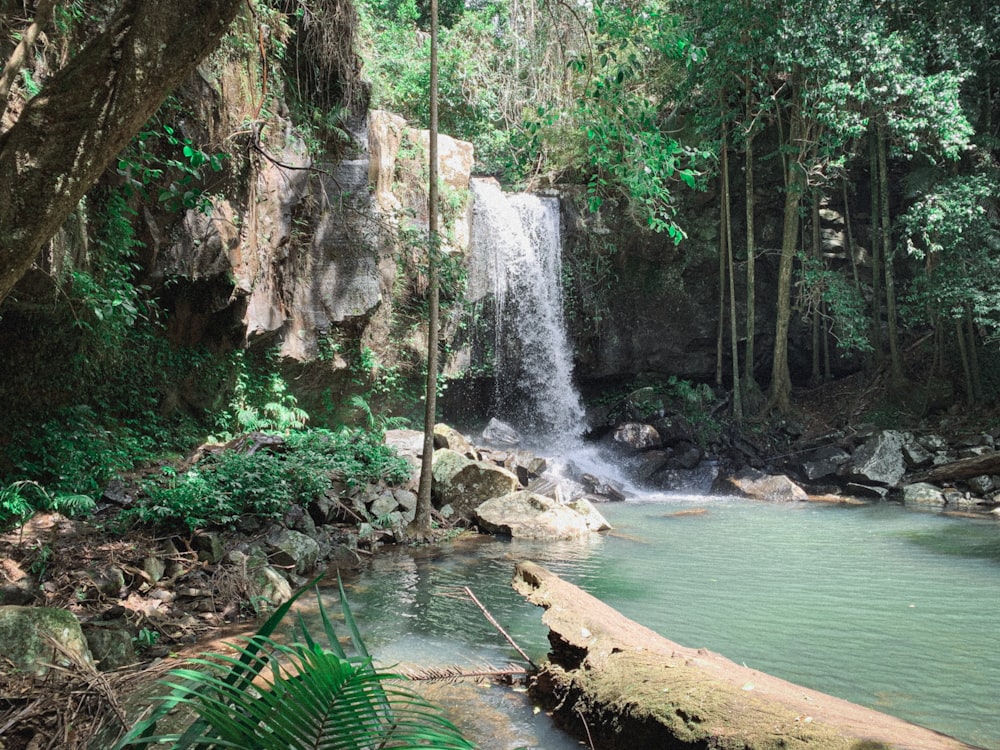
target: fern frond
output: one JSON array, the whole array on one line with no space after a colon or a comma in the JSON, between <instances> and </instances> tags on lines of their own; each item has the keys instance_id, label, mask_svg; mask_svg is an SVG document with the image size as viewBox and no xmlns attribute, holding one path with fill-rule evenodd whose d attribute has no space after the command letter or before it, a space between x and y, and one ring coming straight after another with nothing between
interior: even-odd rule
<instances>
[{"instance_id":1,"label":"fern frond","mask_svg":"<svg viewBox=\"0 0 1000 750\"><path fill-rule=\"evenodd\" d=\"M474 748L436 707L405 686L403 675L376 671L361 639L340 585L341 603L358 657L346 656L320 599L319 606L327 643L321 646L300 619L299 626L304 642L278 643L270 635L292 602L285 603L244 645L234 645L235 655L213 654L189 661L190 666L170 672L170 691L152 717L136 726L115 749L171 743L172 750L192 748L254 748L258 750L294 750L319 747L328 750L356 750L360 748L438 748L442 750L470 750ZM199 718L183 733L155 734L158 720L179 704L192 708Z\"/></svg>"}]
</instances>

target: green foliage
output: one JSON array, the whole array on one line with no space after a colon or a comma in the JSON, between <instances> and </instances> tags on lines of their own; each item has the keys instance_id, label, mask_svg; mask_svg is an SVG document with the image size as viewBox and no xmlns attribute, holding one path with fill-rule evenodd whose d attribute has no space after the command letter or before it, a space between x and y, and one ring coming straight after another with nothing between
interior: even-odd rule
<instances>
[{"instance_id":1,"label":"green foliage","mask_svg":"<svg viewBox=\"0 0 1000 750\"><path fill-rule=\"evenodd\" d=\"M471 750L474 746L433 706L403 685L405 677L375 670L340 585L340 600L356 655L348 655L341 644L317 591L324 638L319 641L300 618L296 642L282 643L271 636L301 591L274 613L256 634L241 644L230 644L238 655L210 654L189 661L189 667L171 671L170 694L162 698L151 716L139 722L114 748L136 747L147 748L169 743L174 750L196 747L225 747L292 750L319 747L346 750L371 747L400 748L434 747L443 750ZM192 708L197 718L181 733L157 734L158 723L179 706Z\"/></svg>"},{"instance_id":2,"label":"green foliage","mask_svg":"<svg viewBox=\"0 0 1000 750\"><path fill-rule=\"evenodd\" d=\"M699 162L705 155L682 145L674 136L667 117L672 84L687 63L699 60L701 53L679 29L677 17L659 0L646 0L636 6L601 1L593 4L596 50L589 58L577 58L570 66L579 74L587 76L588 83L572 117L586 135L586 153L590 175L587 186L590 211L597 211L610 194L622 194L635 218L656 232L665 231L677 243L686 235L675 221L673 187L682 183L694 189L699 177Z\"/></svg>"},{"instance_id":3,"label":"green foliage","mask_svg":"<svg viewBox=\"0 0 1000 750\"><path fill-rule=\"evenodd\" d=\"M840 350L846 352L854 351L863 352L871 351L872 347L868 335L869 318L866 303L862 292L842 274L827 266L823 261L805 253L799 253L798 258L801 264L800 295L805 316L826 315L825 323Z\"/></svg>"},{"instance_id":4,"label":"green foliage","mask_svg":"<svg viewBox=\"0 0 1000 750\"><path fill-rule=\"evenodd\" d=\"M594 234L589 236L586 248L563 261L562 268L562 283L565 311L568 319L580 318L586 321L592 330L599 331L603 320L609 312L614 290L619 280L615 265L618 248L613 240Z\"/></svg>"},{"instance_id":5,"label":"green foliage","mask_svg":"<svg viewBox=\"0 0 1000 750\"><path fill-rule=\"evenodd\" d=\"M156 645L159 639L160 635L159 631L146 628L141 628L136 635L132 639L133 645L136 650L140 652L144 652L149 650Z\"/></svg>"},{"instance_id":6,"label":"green foliage","mask_svg":"<svg viewBox=\"0 0 1000 750\"><path fill-rule=\"evenodd\" d=\"M289 392L287 384L276 368L274 354L270 353L261 361L256 361L245 350L237 350L230 355L230 362L234 375L232 394L227 408L217 415L217 424L225 437L251 431L271 431L284 433L304 427L310 416L298 406L295 396Z\"/></svg>"},{"instance_id":7,"label":"green foliage","mask_svg":"<svg viewBox=\"0 0 1000 750\"><path fill-rule=\"evenodd\" d=\"M68 515L75 515L91 511L95 506L93 499L85 495L62 493L51 493L37 482L26 480L19 480L0 487L0 531L6 530L22 522L38 511L42 510L59 512Z\"/></svg>"},{"instance_id":8,"label":"green foliage","mask_svg":"<svg viewBox=\"0 0 1000 750\"><path fill-rule=\"evenodd\" d=\"M176 211L191 209L210 215L212 209L211 197L204 191L204 169L208 168L215 172L221 171L228 154L220 153L210 154L196 147L192 139L182 136L173 126L151 122L148 128L138 134L128 148L119 157L117 171L125 180L129 195L137 195L147 201L162 204L167 210Z\"/></svg>"},{"instance_id":9,"label":"green foliage","mask_svg":"<svg viewBox=\"0 0 1000 750\"><path fill-rule=\"evenodd\" d=\"M192 530L213 526L232 526L245 517L268 519L280 517L291 504L306 504L331 488L335 479L351 484L382 481L393 483L402 481L410 475L404 460L372 433L344 428L338 430L306 430L289 434L281 453L263 449L250 454L235 450L224 450L210 454L193 467L181 473L165 466L160 477L146 482L137 504L125 514L126 519L166 527L183 525Z\"/></svg>"},{"instance_id":10,"label":"green foliage","mask_svg":"<svg viewBox=\"0 0 1000 750\"><path fill-rule=\"evenodd\" d=\"M959 320L970 314L978 327L992 339L1000 338L1000 223L996 216L996 197L1000 191L1000 180L994 172L980 171L972 174L950 178L942 181L919 197L899 219L910 256L924 260L923 273L914 280L905 310L912 322L932 321L938 316Z\"/></svg>"},{"instance_id":11,"label":"green foliage","mask_svg":"<svg viewBox=\"0 0 1000 750\"><path fill-rule=\"evenodd\" d=\"M84 346L92 356L115 347L127 330L133 327L140 318L147 320L155 314L156 307L143 299L148 287L136 284L134 279L140 268L135 261L136 251L144 245L136 238L133 223L137 214L121 193L112 193L95 217L96 231L93 251L89 268L71 268L69 296L72 304L84 306L85 311L76 316L76 324L86 332Z\"/></svg>"}]
</instances>

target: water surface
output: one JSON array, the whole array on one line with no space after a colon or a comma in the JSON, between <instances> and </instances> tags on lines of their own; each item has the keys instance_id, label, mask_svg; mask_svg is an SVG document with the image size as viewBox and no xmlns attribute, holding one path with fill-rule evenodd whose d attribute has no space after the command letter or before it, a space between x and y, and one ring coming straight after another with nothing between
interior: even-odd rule
<instances>
[{"instance_id":1,"label":"water surface","mask_svg":"<svg viewBox=\"0 0 1000 750\"><path fill-rule=\"evenodd\" d=\"M726 498L647 496L647 500L600 506L616 531L579 542L541 543L483 537L441 549L403 550L377 555L363 574L349 582L348 597L373 652L387 662L503 666L519 656L460 591L468 585L532 658L544 658L547 630L540 624L541 610L525 603L509 586L515 560L533 559L644 625L685 646L708 648L755 669L895 715L991 750L1000 750L1000 650L994 646L1000 615L1000 528L994 523L908 511L896 505L832 506L812 504L764 504Z\"/></svg>"}]
</instances>

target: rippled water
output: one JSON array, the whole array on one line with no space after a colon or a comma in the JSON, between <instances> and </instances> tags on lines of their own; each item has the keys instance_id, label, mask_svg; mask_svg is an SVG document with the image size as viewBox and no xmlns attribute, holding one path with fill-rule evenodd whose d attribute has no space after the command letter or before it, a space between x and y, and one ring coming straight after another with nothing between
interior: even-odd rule
<instances>
[{"instance_id":1,"label":"rippled water","mask_svg":"<svg viewBox=\"0 0 1000 750\"><path fill-rule=\"evenodd\" d=\"M1000 621L1000 524L908 511L896 505L834 506L811 504L763 504L731 499L651 497L646 501L601 506L616 531L581 542L540 543L482 538L436 550L400 551L377 555L362 576L348 582L348 597L372 651L386 662L500 666L518 657L473 604L455 596L468 585L511 634L537 660L547 652L546 629L540 624L541 610L523 602L509 587L514 561L531 558L593 594L635 620L686 646L709 648L750 667L893 714L991 750L1000 750L1000 652L995 643ZM549 736L538 747L561 747Z\"/></svg>"}]
</instances>

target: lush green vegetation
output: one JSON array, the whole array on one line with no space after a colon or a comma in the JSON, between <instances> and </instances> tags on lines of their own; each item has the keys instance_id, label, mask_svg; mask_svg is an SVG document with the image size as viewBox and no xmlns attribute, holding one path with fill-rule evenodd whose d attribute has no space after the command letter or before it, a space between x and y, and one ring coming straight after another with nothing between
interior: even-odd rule
<instances>
[{"instance_id":1,"label":"lush green vegetation","mask_svg":"<svg viewBox=\"0 0 1000 750\"><path fill-rule=\"evenodd\" d=\"M803 320L814 327L813 380L829 377L830 350L864 355L872 367L887 366L896 385L906 380L899 341L935 330L928 356L939 376L948 376L947 361L961 362L968 399L986 397L979 361L995 350L1000 321L996 308L995 259L1000 241L996 208L1000 18L990 4L904 2L887 8L862 2L718 2L714 0L598 2L580 4L477 3L443 9L442 129L476 144L480 169L515 185L554 179L585 184L591 211L615 205L640 224L680 242L686 221L704 221L704 215L679 214L688 188L709 189L720 199L723 243L719 285L725 289L730 271L744 275L743 296L725 302L749 310L725 356L748 363L728 379L731 387L770 379L771 406L787 410L790 387L787 342L792 326ZM374 102L426 126L427 8L417 2L361 2L361 46L374 86ZM770 376L754 371L755 269L778 250L779 294L767 316L778 321ZM778 204L783 215L779 238L763 242L755 222ZM832 244L827 238L834 223L842 237ZM779 199L758 204L763 189Z\"/></svg>"}]
</instances>

